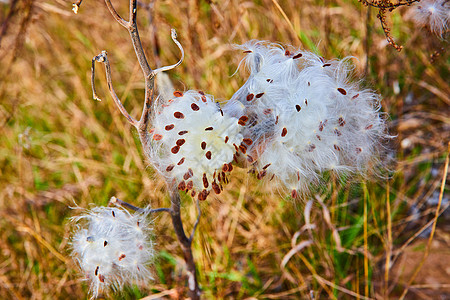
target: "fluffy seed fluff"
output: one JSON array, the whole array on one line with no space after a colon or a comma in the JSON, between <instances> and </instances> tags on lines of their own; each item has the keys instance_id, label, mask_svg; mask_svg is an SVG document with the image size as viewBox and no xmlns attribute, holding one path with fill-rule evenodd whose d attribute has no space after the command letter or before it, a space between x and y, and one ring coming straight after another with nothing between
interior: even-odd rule
<instances>
[{"instance_id":1,"label":"fluffy seed fluff","mask_svg":"<svg viewBox=\"0 0 450 300\"><path fill-rule=\"evenodd\" d=\"M198 91L191 90L184 93L175 90L173 98L166 101L161 97L155 102L152 124L151 137L151 148L147 153L151 162L169 181L177 185L179 190L191 191L192 196L198 195L199 200L205 200L211 190L218 194L223 190L222 184L228 182L228 174L233 168L231 164L239 149L246 146L241 132L248 118L243 114L243 105L236 101L230 101L222 108L215 102L211 96Z\"/></svg>"},{"instance_id":2,"label":"fluffy seed fluff","mask_svg":"<svg viewBox=\"0 0 450 300\"><path fill-rule=\"evenodd\" d=\"M151 229L146 213L139 213L131 214L123 208L95 207L72 219L75 223L77 228L71 240L72 248L72 254L78 263L86 278L90 283L90 291L94 299L99 293L106 292L110 289L119 290L125 285L144 282L153 279L149 267L154 257L153 243L150 239Z\"/></svg>"},{"instance_id":3,"label":"fluffy seed fluff","mask_svg":"<svg viewBox=\"0 0 450 300\"><path fill-rule=\"evenodd\" d=\"M243 61L250 71L250 76L246 83L232 96L232 101L239 101L245 105L245 113L249 119L243 136L253 141L247 152L248 160L252 162L258 177L277 178L291 191L293 197L307 190L311 183L319 179L322 172L330 170L337 172L363 172L377 156L380 146L380 140L386 137L384 121L379 111L379 96L370 90L360 88L358 84L350 81L351 69L348 58L340 61L328 61L309 52L299 50L289 51L276 44L257 41L253 41L238 47L247 54Z\"/></svg>"},{"instance_id":4,"label":"fluffy seed fluff","mask_svg":"<svg viewBox=\"0 0 450 300\"><path fill-rule=\"evenodd\" d=\"M421 26L428 26L430 30L442 38L449 30L450 8L450 1L446 0L423 0L418 3L416 3L411 7L413 19Z\"/></svg>"}]
</instances>

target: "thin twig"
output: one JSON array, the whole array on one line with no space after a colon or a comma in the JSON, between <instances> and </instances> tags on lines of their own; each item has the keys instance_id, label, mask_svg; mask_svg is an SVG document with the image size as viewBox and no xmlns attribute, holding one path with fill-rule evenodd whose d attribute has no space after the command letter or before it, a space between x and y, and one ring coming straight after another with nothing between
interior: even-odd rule
<instances>
[{"instance_id":1,"label":"thin twig","mask_svg":"<svg viewBox=\"0 0 450 300\"><path fill-rule=\"evenodd\" d=\"M80 0L76 1L74 4L73 2L73 6L72 11L76 14L77 14L80 6L83 0Z\"/></svg>"},{"instance_id":2,"label":"thin twig","mask_svg":"<svg viewBox=\"0 0 450 300\"><path fill-rule=\"evenodd\" d=\"M150 209L150 210L138 207L112 196L109 203L117 206L121 206L132 210L137 212L148 213L168 212L170 213L172 209L168 208L164 208Z\"/></svg>"},{"instance_id":3,"label":"thin twig","mask_svg":"<svg viewBox=\"0 0 450 300\"><path fill-rule=\"evenodd\" d=\"M92 70L91 82L93 94L93 98L99 101L101 100L98 96L96 92L95 85L95 61L100 62L105 64L106 76L109 91L115 103L121 112L133 126L137 128L139 122L130 115L122 104L113 87L112 84L111 70L108 58L107 57L107 52L103 50L99 55L95 56L92 60L92 67L91 72Z\"/></svg>"},{"instance_id":4,"label":"thin twig","mask_svg":"<svg viewBox=\"0 0 450 300\"><path fill-rule=\"evenodd\" d=\"M107 7L111 14L119 24L120 24L124 27L127 28L129 22L125 21L117 12L113 6L110 0L105 0Z\"/></svg>"},{"instance_id":5,"label":"thin twig","mask_svg":"<svg viewBox=\"0 0 450 300\"><path fill-rule=\"evenodd\" d=\"M197 218L195 223L191 234L189 239L191 243L192 243L195 232L200 220L201 216L201 210L199 202L199 200L197 197L196 203L198 214Z\"/></svg>"},{"instance_id":6,"label":"thin twig","mask_svg":"<svg viewBox=\"0 0 450 300\"><path fill-rule=\"evenodd\" d=\"M179 61L175 64L169 66L165 66L157 69L152 72L151 76L155 76L157 73L170 70L178 66L183 62L184 58L184 50L182 46L178 41L177 38L177 34L175 30L176 29L171 29L171 37L175 44L177 45L181 52L181 57Z\"/></svg>"},{"instance_id":7,"label":"thin twig","mask_svg":"<svg viewBox=\"0 0 450 300\"><path fill-rule=\"evenodd\" d=\"M174 229L183 251L184 257L186 263L186 267L188 275L188 285L189 289L188 296L193 300L200 299L201 292L198 283L195 264L192 252L191 245L192 244L191 240L187 238L184 231L180 211L180 204L181 206L180 196L177 188L173 187L170 191L171 205L171 212L172 222Z\"/></svg>"}]
</instances>

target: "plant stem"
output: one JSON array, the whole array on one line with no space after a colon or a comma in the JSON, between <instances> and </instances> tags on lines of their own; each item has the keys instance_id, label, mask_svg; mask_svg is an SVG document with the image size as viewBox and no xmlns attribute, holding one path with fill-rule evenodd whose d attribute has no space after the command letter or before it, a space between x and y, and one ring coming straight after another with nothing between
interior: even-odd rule
<instances>
[{"instance_id":1,"label":"plant stem","mask_svg":"<svg viewBox=\"0 0 450 300\"><path fill-rule=\"evenodd\" d=\"M181 246L186 264L187 271L188 275L188 284L189 290L188 295L192 300L199 299L201 294L200 288L198 284L196 272L196 268L194 259L191 248L192 240L186 236L183 227L180 211L180 196L178 191L175 187L170 191L171 205L171 214L173 227Z\"/></svg>"}]
</instances>

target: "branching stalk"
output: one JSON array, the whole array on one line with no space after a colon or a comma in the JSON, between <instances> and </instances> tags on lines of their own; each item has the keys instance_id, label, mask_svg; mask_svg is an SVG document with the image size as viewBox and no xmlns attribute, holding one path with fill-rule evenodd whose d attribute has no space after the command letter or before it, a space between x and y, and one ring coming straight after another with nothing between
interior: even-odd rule
<instances>
[{"instance_id":1,"label":"branching stalk","mask_svg":"<svg viewBox=\"0 0 450 300\"><path fill-rule=\"evenodd\" d=\"M111 69L106 50L92 59L92 74L91 81L94 99L99 100L95 87L95 62L100 62L105 64L106 76L109 91L116 105L129 122L138 130L139 136L142 145L145 151L151 147L149 137L149 123L152 104L154 100L154 81L157 73L170 70L181 64L184 58L184 52L183 48L177 39L176 31L172 28L171 33L172 39L181 51L181 59L175 64L152 70L149 65L140 39L136 21L138 0L130 0L129 11L129 21L124 20L116 11L110 0L105 0L106 5L110 12L117 22L127 29L130 35L134 50L144 76L145 82L145 98L141 116L139 121L133 118L125 108L116 93L112 84ZM194 234L200 219L201 213L199 202L196 203L198 212L198 216L193 228L192 232L189 238L186 235L184 230L180 212L180 196L177 188L169 184L171 203L171 208L163 208L151 209L149 213L164 212L169 212L171 216L173 227L183 252L188 276L188 284L189 290L188 295L192 300L200 299L201 292L198 284L195 264L191 247ZM143 209L113 197L109 203L119 205L135 211L145 211ZM81 2L80 0L77 4L77 9Z\"/></svg>"},{"instance_id":2,"label":"branching stalk","mask_svg":"<svg viewBox=\"0 0 450 300\"><path fill-rule=\"evenodd\" d=\"M139 212L147 212L151 214L153 213L164 212L171 212L171 209L169 208L160 208L152 209L148 210L143 208L137 207L131 204L121 200L113 196L111 198L109 203L112 205L121 206L134 211Z\"/></svg>"},{"instance_id":3,"label":"branching stalk","mask_svg":"<svg viewBox=\"0 0 450 300\"><path fill-rule=\"evenodd\" d=\"M201 292L198 283L197 279L196 268L193 256L191 247L192 239L187 237L183 228L183 224L181 219L180 208L180 199L179 192L175 186L170 192L171 204L171 210L172 223L176 234L181 246L186 264L187 271L188 277L188 284L189 290L188 295L192 300L196 299L200 299ZM194 230L195 230L197 223L194 226Z\"/></svg>"}]
</instances>

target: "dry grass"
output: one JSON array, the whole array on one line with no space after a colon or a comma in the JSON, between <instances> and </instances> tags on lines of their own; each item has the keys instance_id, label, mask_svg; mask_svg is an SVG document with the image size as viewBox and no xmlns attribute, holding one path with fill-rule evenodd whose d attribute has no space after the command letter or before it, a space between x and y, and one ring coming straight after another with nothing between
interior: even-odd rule
<instances>
[{"instance_id":1,"label":"dry grass","mask_svg":"<svg viewBox=\"0 0 450 300\"><path fill-rule=\"evenodd\" d=\"M168 74L179 89L200 89L227 100L246 78L243 71L231 78L242 56L229 46L256 38L291 44L315 51L328 58L354 55L357 72L367 71L366 84L375 88L384 96L383 107L390 116L391 133L397 136L390 147L397 163L391 165L393 178L367 181L331 178L310 198L295 204L271 186L264 184L240 170L220 197L211 197L201 205L204 212L193 245L205 298L289 299L328 298L348 299L397 298L409 287L406 297L427 299L450 295L448 262L443 275L422 276L419 267L438 268L445 266L449 242L448 186L443 178L450 134L449 56L444 52L432 62L430 55L447 45L403 18L405 10L399 9L392 13L392 33L404 49L400 54L388 46L373 11L369 12L358 3L346 0L302 1L274 0L180 1L156 1L154 29L142 9L139 16L143 42L148 54L153 52L152 29L157 31L161 64L172 64L178 60L178 51L169 38L170 27L175 27L186 52L186 62ZM91 58L105 48L109 53L116 91L132 115L139 116L143 97L143 80L126 31L113 21L101 0L84 0L78 15L71 14L71 2L62 0L42 1L21 0L1 43L0 54L0 299L78 299L86 297L87 289L77 276L74 264L68 254L68 218L74 214L68 206L105 205L112 195L137 205L169 206L164 184L144 162L138 138L109 98L103 73L99 72L97 82L102 102L92 101L89 82ZM184 295L186 284L183 274L183 259L168 218L161 214L155 220L157 248L160 255L154 270L156 280L140 290L131 287L117 298L133 299L151 294L175 298ZM190 229L196 218L195 206L187 196L182 199L185 225ZM11 6L0 2L0 21L5 20ZM115 1L121 12L127 11L127 1ZM404 254L414 252L425 253L410 261ZM433 242L440 242L442 252L436 252ZM424 260L428 254L435 264L430 265ZM440 215L436 230L433 220ZM151 66L158 63L149 55Z\"/></svg>"}]
</instances>

